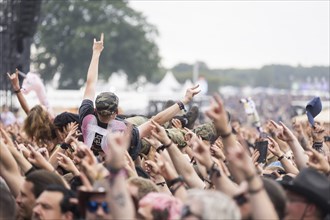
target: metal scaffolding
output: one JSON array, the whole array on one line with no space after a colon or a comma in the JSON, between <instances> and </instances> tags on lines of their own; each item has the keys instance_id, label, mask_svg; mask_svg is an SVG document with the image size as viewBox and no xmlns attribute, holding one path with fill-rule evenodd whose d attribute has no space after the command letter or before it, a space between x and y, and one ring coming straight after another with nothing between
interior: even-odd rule
<instances>
[{"instance_id":1,"label":"metal scaffolding","mask_svg":"<svg viewBox=\"0 0 330 220\"><path fill-rule=\"evenodd\" d=\"M41 4L41 0L0 0L0 49L1 53L0 62L0 77L1 105L4 104L11 105L11 87L7 76L7 72L14 72L16 67L23 72L28 72L30 65L30 48L34 34L36 32L39 19ZM21 78L20 82L22 82Z\"/></svg>"}]
</instances>

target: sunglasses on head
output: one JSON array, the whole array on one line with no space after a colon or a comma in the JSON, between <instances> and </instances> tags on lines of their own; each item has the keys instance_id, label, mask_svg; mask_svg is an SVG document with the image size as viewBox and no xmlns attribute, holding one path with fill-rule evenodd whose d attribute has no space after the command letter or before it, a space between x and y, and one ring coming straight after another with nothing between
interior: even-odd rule
<instances>
[{"instance_id":1,"label":"sunglasses on head","mask_svg":"<svg viewBox=\"0 0 330 220\"><path fill-rule=\"evenodd\" d=\"M100 205L105 213L109 213L109 209L108 204L107 202L100 202L92 201L88 201L87 203L87 207L89 212L94 213L98 210L98 209Z\"/></svg>"}]
</instances>

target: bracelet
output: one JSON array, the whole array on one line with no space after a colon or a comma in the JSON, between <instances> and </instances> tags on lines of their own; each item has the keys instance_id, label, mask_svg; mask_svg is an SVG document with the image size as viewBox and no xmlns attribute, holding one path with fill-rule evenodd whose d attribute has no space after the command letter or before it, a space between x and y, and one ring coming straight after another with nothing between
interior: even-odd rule
<instances>
[{"instance_id":1,"label":"bracelet","mask_svg":"<svg viewBox=\"0 0 330 220\"><path fill-rule=\"evenodd\" d=\"M155 184L158 186L162 186L163 188L166 184L165 180L164 182L161 182Z\"/></svg>"},{"instance_id":2,"label":"bracelet","mask_svg":"<svg viewBox=\"0 0 330 220\"><path fill-rule=\"evenodd\" d=\"M179 188L185 184L182 182L180 184L173 189L170 189L170 190L172 194L173 196Z\"/></svg>"},{"instance_id":3,"label":"bracelet","mask_svg":"<svg viewBox=\"0 0 330 220\"><path fill-rule=\"evenodd\" d=\"M248 193L252 195L254 194L257 194L258 193L264 189L264 186L263 185L257 189L253 190L255 189L250 189L249 188Z\"/></svg>"},{"instance_id":4,"label":"bracelet","mask_svg":"<svg viewBox=\"0 0 330 220\"><path fill-rule=\"evenodd\" d=\"M168 184L166 184L170 187L179 182L182 182L183 184L184 180L182 176L178 176L178 177L172 180L168 181Z\"/></svg>"},{"instance_id":5,"label":"bracelet","mask_svg":"<svg viewBox=\"0 0 330 220\"><path fill-rule=\"evenodd\" d=\"M15 94L16 92L16 94L21 92L21 88L19 88L19 89L14 91Z\"/></svg>"},{"instance_id":6,"label":"bracelet","mask_svg":"<svg viewBox=\"0 0 330 220\"><path fill-rule=\"evenodd\" d=\"M222 139L228 138L232 133L232 131L229 132L224 134L222 134L220 135Z\"/></svg>"},{"instance_id":7,"label":"bracelet","mask_svg":"<svg viewBox=\"0 0 330 220\"><path fill-rule=\"evenodd\" d=\"M180 110L182 110L186 111L184 105L181 101L176 102L178 105Z\"/></svg>"},{"instance_id":8,"label":"bracelet","mask_svg":"<svg viewBox=\"0 0 330 220\"><path fill-rule=\"evenodd\" d=\"M221 173L219 169L218 170L217 165L214 161L210 169L208 170L207 171L208 176L209 174L209 179L211 180L213 175L216 174L216 177L221 177Z\"/></svg>"},{"instance_id":9,"label":"bracelet","mask_svg":"<svg viewBox=\"0 0 330 220\"><path fill-rule=\"evenodd\" d=\"M285 154L281 155L283 156L278 157L278 161L281 161L285 156Z\"/></svg>"},{"instance_id":10,"label":"bracelet","mask_svg":"<svg viewBox=\"0 0 330 220\"><path fill-rule=\"evenodd\" d=\"M108 170L110 171L110 175L108 175L108 179L111 185L113 183L115 178L119 176L124 176L126 179L127 175L128 177L127 170L123 168L117 169L112 168L108 166Z\"/></svg>"},{"instance_id":11,"label":"bracelet","mask_svg":"<svg viewBox=\"0 0 330 220\"><path fill-rule=\"evenodd\" d=\"M172 143L172 139L169 144L165 145L162 145L155 150L157 151L155 152L160 153L160 151L163 151L167 148L171 146L173 142Z\"/></svg>"}]
</instances>

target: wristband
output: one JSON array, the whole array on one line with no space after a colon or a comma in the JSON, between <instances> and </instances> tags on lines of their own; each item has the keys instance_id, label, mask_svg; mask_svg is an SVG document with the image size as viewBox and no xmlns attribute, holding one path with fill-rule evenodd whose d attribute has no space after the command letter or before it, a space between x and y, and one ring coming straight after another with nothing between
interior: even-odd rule
<instances>
[{"instance_id":1,"label":"wristband","mask_svg":"<svg viewBox=\"0 0 330 220\"><path fill-rule=\"evenodd\" d=\"M217 165L214 161L210 169L208 170L207 171L208 176L209 174L209 179L211 180L213 175L216 174L216 177L221 177L221 173L219 169L218 170Z\"/></svg>"},{"instance_id":2,"label":"wristband","mask_svg":"<svg viewBox=\"0 0 330 220\"><path fill-rule=\"evenodd\" d=\"M21 88L19 88L19 89L14 91L15 94L16 92L16 94L21 92Z\"/></svg>"},{"instance_id":3,"label":"wristband","mask_svg":"<svg viewBox=\"0 0 330 220\"><path fill-rule=\"evenodd\" d=\"M178 101L177 103L179 107L180 110L182 110L186 111L184 105L181 101Z\"/></svg>"},{"instance_id":4,"label":"wristband","mask_svg":"<svg viewBox=\"0 0 330 220\"><path fill-rule=\"evenodd\" d=\"M162 186L163 188L166 184L165 180L164 182L161 182L155 184L158 186Z\"/></svg>"},{"instance_id":5,"label":"wristband","mask_svg":"<svg viewBox=\"0 0 330 220\"><path fill-rule=\"evenodd\" d=\"M177 185L174 189L170 189L170 190L173 196L174 194L175 196L176 191L182 186L185 184L182 182L180 182L178 186Z\"/></svg>"},{"instance_id":6,"label":"wristband","mask_svg":"<svg viewBox=\"0 0 330 220\"><path fill-rule=\"evenodd\" d=\"M179 182L182 182L183 184L184 181L182 176L178 176L178 177L172 180L168 181L168 186L170 187L175 184Z\"/></svg>"},{"instance_id":7,"label":"wristband","mask_svg":"<svg viewBox=\"0 0 330 220\"><path fill-rule=\"evenodd\" d=\"M281 161L285 156L285 154L281 155L283 156L278 157L278 161Z\"/></svg>"},{"instance_id":8,"label":"wristband","mask_svg":"<svg viewBox=\"0 0 330 220\"><path fill-rule=\"evenodd\" d=\"M160 151L162 151L171 146L173 142L172 143L172 139L169 144L165 145L162 145L156 149L156 152L160 153Z\"/></svg>"}]
</instances>

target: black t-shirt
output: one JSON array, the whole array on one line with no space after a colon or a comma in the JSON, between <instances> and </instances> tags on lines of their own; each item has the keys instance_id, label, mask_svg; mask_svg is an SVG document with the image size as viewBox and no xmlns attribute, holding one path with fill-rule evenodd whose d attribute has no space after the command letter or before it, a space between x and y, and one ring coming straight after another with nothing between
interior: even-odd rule
<instances>
[{"instance_id":1,"label":"black t-shirt","mask_svg":"<svg viewBox=\"0 0 330 220\"><path fill-rule=\"evenodd\" d=\"M79 109L79 119L82 132L84 139L84 143L97 155L101 151L108 152L108 149L106 139L107 134L108 135L109 131L114 132L119 131L121 132L126 130L128 122L121 119L117 118L113 120L108 123L102 123L97 117L97 115L94 110L94 105L91 100L85 99L82 103ZM133 126L131 138L131 145L129 149L128 148L129 153L134 161L137 157L141 148L141 144L139 138L139 132L137 127Z\"/></svg>"}]
</instances>

